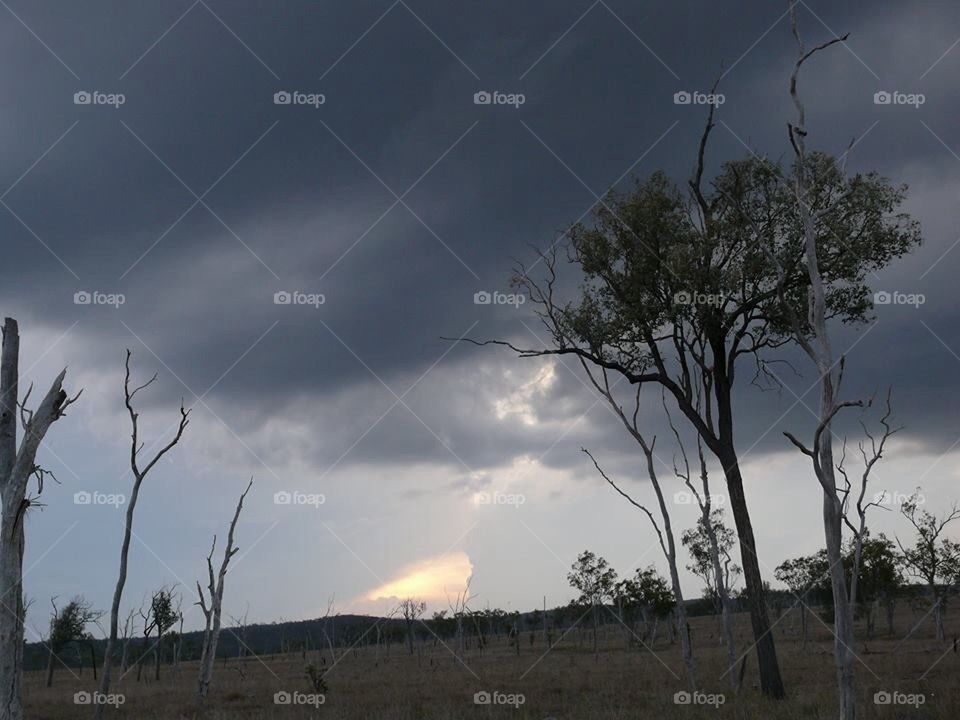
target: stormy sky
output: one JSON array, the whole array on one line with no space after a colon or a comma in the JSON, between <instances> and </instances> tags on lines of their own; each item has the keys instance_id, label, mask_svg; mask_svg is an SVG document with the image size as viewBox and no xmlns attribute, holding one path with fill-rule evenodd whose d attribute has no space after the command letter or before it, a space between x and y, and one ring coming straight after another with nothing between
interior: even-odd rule
<instances>
[{"instance_id":1,"label":"stormy sky","mask_svg":"<svg viewBox=\"0 0 960 720\"><path fill-rule=\"evenodd\" d=\"M682 184L691 173L707 106L675 102L675 93L704 93L719 75L724 99L708 155L708 171L751 152L787 158L788 78L795 55L784 3L511 2L174 0L162 3L8 1L0 11L2 186L0 190L0 310L21 322L23 384L46 385L63 365L82 398L48 436L40 461L58 475L29 519L25 581L32 629L44 628L48 597L80 593L107 608L117 570L124 507L104 500L130 491L129 428L122 393L124 351L132 350L135 376L158 381L138 397L147 454L174 431L180 398L194 410L183 442L146 479L138 509L125 607L138 606L147 591L176 583L189 604L214 532L222 541L237 497L251 476L255 482L238 528L239 553L229 575L225 611L259 621L322 615L331 597L343 612L385 612L396 595L421 594L440 610L470 576L475 605L524 610L568 601L565 572L580 549L593 548L623 573L662 560L646 519L606 488L580 450L585 445L638 499L653 499L638 452L571 362L515 359L508 351L454 344L442 337L508 338L538 348L543 334L529 304L476 304L476 293L507 293L514 262L530 262L609 190L660 169ZM915 253L869 280L876 290L922 297L922 303L878 305L867 326L837 329L837 344L848 353L848 393L862 397L891 385L899 433L877 475L878 487L905 494L920 484L933 509L953 500L960 463L955 407L960 348L955 279L960 264L958 100L953 85L960 68L960 7L951 3L809 3L799 9L801 29L811 45L850 32L849 40L814 58L801 78L812 145L838 155L857 137L848 165L910 185L906 209L922 224L923 244ZM809 433L817 398L810 370L795 356L799 376L785 371L779 394L744 385L737 394L738 441L765 575L783 559L821 546L819 492L806 462L783 440L783 429ZM878 515L877 530L907 533L893 511ZM650 433L664 431L655 392L647 403ZM662 435L661 469L668 476L674 450ZM692 525L694 510L677 504L677 527ZM684 589L697 596L700 584L687 573Z\"/></svg>"}]
</instances>

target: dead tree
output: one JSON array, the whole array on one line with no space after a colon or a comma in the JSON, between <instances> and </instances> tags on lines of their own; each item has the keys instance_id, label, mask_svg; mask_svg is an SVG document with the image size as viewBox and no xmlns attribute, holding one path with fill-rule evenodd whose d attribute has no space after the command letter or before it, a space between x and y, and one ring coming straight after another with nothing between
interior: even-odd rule
<instances>
[{"instance_id":1,"label":"dead tree","mask_svg":"<svg viewBox=\"0 0 960 720\"><path fill-rule=\"evenodd\" d=\"M51 425L63 416L68 406L77 400L80 394L70 398L62 387L66 369L59 373L35 412L26 407L32 388L28 389L23 401L19 402L19 335L17 321L6 317L3 327L0 357L0 505L0 599L0 669L0 720L19 720L23 719L22 692L24 629L25 612L22 583L25 542L24 522L26 513L42 492L44 478L51 473L36 464L37 452ZM36 495L28 495L28 483L32 477L38 482ZM17 439L18 414L22 425L23 437L18 448Z\"/></svg>"},{"instance_id":2,"label":"dead tree","mask_svg":"<svg viewBox=\"0 0 960 720\"><path fill-rule=\"evenodd\" d=\"M247 603L244 614L240 617L229 615L231 621L237 630L231 632L237 641L237 658L240 659L246 656L248 647L247 638L249 607L249 603ZM281 651L285 654L289 653L290 649L289 640L285 643L281 638ZM284 624L281 618L282 627ZM226 663L226 656L224 659Z\"/></svg>"},{"instance_id":3,"label":"dead tree","mask_svg":"<svg viewBox=\"0 0 960 720\"><path fill-rule=\"evenodd\" d=\"M252 486L252 478L238 500L233 518L229 527L227 542L219 571L215 578L212 562L212 558L216 543L216 534L207 558L209 605L207 604L203 590L197 581L197 588L199 599L198 603L205 618L205 627L203 636L198 681L198 694L202 699L207 696L212 676L221 626L222 608L225 578L230 560L240 550L234 546L234 536L236 525L242 509L244 499Z\"/></svg>"},{"instance_id":4,"label":"dead tree","mask_svg":"<svg viewBox=\"0 0 960 720\"><path fill-rule=\"evenodd\" d=\"M158 375L154 374L146 383L135 387L131 385L130 359L132 352L128 349L126 353L124 388L124 400L131 422L132 429L131 434L130 466L134 479L132 491L127 505L123 540L121 545L119 573L112 602L110 622L110 630L105 649L99 692L104 695L109 694L113 661L118 638L120 605L127 575L129 549L132 536L132 528L137 501L142 483L150 471L180 440L189 422L189 410L185 409L182 399L180 405L178 426L174 437L158 451L145 464L141 465L140 453L144 446L139 436L139 414L134 408L133 402L136 394L156 381ZM94 720L102 720L105 705L97 702L94 706Z\"/></svg>"},{"instance_id":5,"label":"dead tree","mask_svg":"<svg viewBox=\"0 0 960 720\"><path fill-rule=\"evenodd\" d=\"M854 611L857 586L859 551L866 528L866 510L875 503L863 503L870 472L881 456L884 442L893 431L888 424L889 402L883 421L885 431L879 446L874 444L872 457L868 457L863 447L865 467L861 480L857 502L858 525L854 526L847 516L851 490L849 478L845 488L838 487L833 442L833 421L842 409L864 405L863 401L842 401L839 396L845 365L844 357L835 355L830 336L831 301L821 262L823 234L834 232L830 224L833 218L844 212L843 199L856 196L857 187L844 178L846 155L836 170L841 185L847 185L840 199L817 197L815 175L819 158L810 156L806 147L807 130L805 108L798 91L798 76L803 63L818 52L844 40L847 36L833 38L807 50L798 30L795 1L790 2L791 27L797 46L797 57L789 84L796 115L794 122L788 125L790 142L795 154L793 187L802 236L804 261L809 279L805 318L785 299L782 282L779 288L780 300L792 325L794 338L816 368L819 380L820 400L818 422L809 447L788 432L784 435L810 459L823 496L823 520L835 616L834 656L838 686L840 720L854 720L856 713L854 630ZM852 530L855 544L855 563L848 586L844 565L843 535L844 524ZM869 227L875 232L882 231L883 220L879 228Z\"/></svg>"},{"instance_id":6,"label":"dead tree","mask_svg":"<svg viewBox=\"0 0 960 720\"><path fill-rule=\"evenodd\" d=\"M133 618L137 611L132 608L128 614L124 622L121 640L122 653L120 665L121 669L121 673L125 674L129 666L129 647L131 639L131 632L133 628Z\"/></svg>"},{"instance_id":7,"label":"dead tree","mask_svg":"<svg viewBox=\"0 0 960 720\"><path fill-rule=\"evenodd\" d=\"M413 656L414 650L414 635L413 628L415 623L419 620L426 608L426 605L424 601L412 598L407 598L401 601L399 608L402 616L405 622L409 654Z\"/></svg>"},{"instance_id":8,"label":"dead tree","mask_svg":"<svg viewBox=\"0 0 960 720\"><path fill-rule=\"evenodd\" d=\"M468 603L477 596L470 594L470 585L472 581L472 574L467 580L463 591L456 594L455 599L451 602L448 594L447 598L449 607L451 614L455 621L455 650L454 654L457 659L461 658L465 651L465 642L463 622L465 617L470 611Z\"/></svg>"},{"instance_id":9,"label":"dead tree","mask_svg":"<svg viewBox=\"0 0 960 720\"><path fill-rule=\"evenodd\" d=\"M933 614L936 640L945 641L943 621L943 608L948 594L960 581L960 545L944 536L945 528L960 517L960 509L955 503L940 517L919 508L919 488L901 505L901 513L916 531L916 538L912 546L906 547L897 539L904 565L909 573L923 582L930 596L931 610Z\"/></svg>"}]
</instances>

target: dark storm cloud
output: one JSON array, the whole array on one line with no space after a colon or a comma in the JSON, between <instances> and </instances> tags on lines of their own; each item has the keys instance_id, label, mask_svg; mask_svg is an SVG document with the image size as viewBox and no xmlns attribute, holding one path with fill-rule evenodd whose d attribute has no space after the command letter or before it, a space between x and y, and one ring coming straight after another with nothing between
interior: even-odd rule
<instances>
[{"instance_id":1,"label":"dark storm cloud","mask_svg":"<svg viewBox=\"0 0 960 720\"><path fill-rule=\"evenodd\" d=\"M3 93L11 100L0 116L7 188L44 155L3 198L0 292L10 307L64 330L74 322L83 364L107 372L119 371L122 347L130 344L146 367L166 366L198 395L213 387L207 400L244 435L291 406L300 421L330 430L303 451L330 464L450 347L439 336L530 337L520 318L535 328L527 306L518 310L473 305L477 290L505 290L513 258L530 259L529 243L545 247L628 170L642 176L660 167L682 182L692 166L704 108L673 104L674 92L706 90L725 63L724 103L709 158L711 166L753 150L785 155L785 121L792 116L785 85L794 53L782 7L759 2L736 10L693 3L665 8L635 3L393 3L210 3L134 7L12 4L3 27ZM876 169L925 193L960 184L960 142L955 123L957 100L948 84L960 65L960 49L935 62L955 39L960 15L953 5L908 12L891 3L860 10L814 2L800 15L810 43L850 30L851 42L816 60L804 77L816 144L839 153L854 136L865 135L850 159L853 169ZM455 347L406 399L426 428L400 404L358 445L355 456L376 461L432 459L470 468L496 465L526 451L558 467L580 462L578 446L591 441L610 451L627 449L609 413L597 407L556 447L556 435L596 399L562 367L556 385L533 402L544 425L534 427L484 420L494 398L512 390L500 371L511 364L502 353ZM898 414L913 433L946 446L955 439L946 398L954 389L960 341L952 286L960 251L940 257L958 237L951 204L918 202L915 212L929 232L919 256L877 278L877 288L927 294L923 308L879 308L877 328L841 336L863 378L850 391L895 384ZM739 399L741 447L782 448L779 424L807 422L809 414L789 390L777 397L746 388ZM122 92L127 100L120 109L73 105L76 90ZM125 293L120 310L73 305L78 289ZM879 89L927 94L921 108L875 106ZM474 105L473 94L483 90L525 94L523 107ZM325 94L320 108L273 104L278 90ZM274 305L274 292L324 293L319 308ZM815 409L809 379L785 378L794 392ZM470 379L479 362L496 369L483 385ZM462 389L471 388L484 400L472 411Z\"/></svg>"}]
</instances>

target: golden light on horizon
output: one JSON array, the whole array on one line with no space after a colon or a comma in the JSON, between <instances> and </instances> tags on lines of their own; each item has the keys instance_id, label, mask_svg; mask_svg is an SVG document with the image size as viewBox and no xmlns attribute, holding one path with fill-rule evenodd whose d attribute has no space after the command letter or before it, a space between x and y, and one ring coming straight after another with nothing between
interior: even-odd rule
<instances>
[{"instance_id":1,"label":"golden light on horizon","mask_svg":"<svg viewBox=\"0 0 960 720\"><path fill-rule=\"evenodd\" d=\"M462 591L473 572L473 567L469 557L465 552L461 551L422 560L399 571L394 578L367 593L364 599L371 601L393 598L401 599L414 598L430 601L444 601Z\"/></svg>"}]
</instances>

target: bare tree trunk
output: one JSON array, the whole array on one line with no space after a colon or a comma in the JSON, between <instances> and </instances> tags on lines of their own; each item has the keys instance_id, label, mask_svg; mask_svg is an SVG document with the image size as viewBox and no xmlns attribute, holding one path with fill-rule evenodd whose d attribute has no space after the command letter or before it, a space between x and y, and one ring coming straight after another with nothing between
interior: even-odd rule
<instances>
[{"instance_id":1,"label":"bare tree trunk","mask_svg":"<svg viewBox=\"0 0 960 720\"><path fill-rule=\"evenodd\" d=\"M227 573L229 562L238 549L234 547L234 532L246 496L252 485L252 478L239 500L229 528L227 544L216 582L213 575L212 556L216 541L216 536L207 560L210 601L209 609L204 602L204 594L197 582L197 587L200 598L199 603L206 619L206 627L204 633L198 680L198 695L202 698L207 696L213 672L221 625L222 607L225 577Z\"/></svg>"},{"instance_id":2,"label":"bare tree trunk","mask_svg":"<svg viewBox=\"0 0 960 720\"><path fill-rule=\"evenodd\" d=\"M805 110L797 91L797 77L802 63L817 51L839 40L835 39L809 51L805 49L798 30L795 4L791 2L790 11L792 30L798 46L798 58L790 80L790 92L797 114L796 125L789 125L790 137L796 156L795 189L798 213L802 224L805 261L810 282L808 297L808 319L812 337L809 341L794 316L795 338L816 366L820 387L819 423L815 432L813 447L808 449L788 434L790 440L812 459L815 474L822 489L822 509L827 556L834 607L834 659L838 685L839 713L840 720L856 720L856 698L854 685L853 614L843 561L842 535L844 518L842 502L838 494L832 445L831 420L845 404L838 401L837 391L843 368L842 357L840 363L840 374L835 376L835 363L827 323L826 293L818 259L818 243L813 212L808 204ZM855 583L857 573L856 567L852 576Z\"/></svg>"},{"instance_id":3,"label":"bare tree trunk","mask_svg":"<svg viewBox=\"0 0 960 720\"><path fill-rule=\"evenodd\" d=\"M945 635L943 619L943 595L938 593L936 587L932 587L931 590L933 594L934 606L933 611L935 630L935 636L936 640L941 642L945 641Z\"/></svg>"},{"instance_id":4,"label":"bare tree trunk","mask_svg":"<svg viewBox=\"0 0 960 720\"><path fill-rule=\"evenodd\" d=\"M76 398L70 399L62 388L65 370L60 373L35 412L25 409L30 390L20 406L18 391L19 359L19 336L17 322L11 318L6 318L3 327L2 350L0 354L0 498L2 505L0 524L0 598L5 599L0 605L0 720L23 720L22 689L24 629L25 613L22 584L22 564L25 544L24 523L26 513L35 498L27 498L27 483L32 478L36 478L41 493L45 471L34 463L38 449L49 428ZM18 413L25 433L18 449L17 444L17 425Z\"/></svg>"},{"instance_id":5,"label":"bare tree trunk","mask_svg":"<svg viewBox=\"0 0 960 720\"><path fill-rule=\"evenodd\" d=\"M154 649L155 671L155 680L160 681L160 670L163 639L163 634L160 628L158 628L158 639Z\"/></svg>"},{"instance_id":6,"label":"bare tree trunk","mask_svg":"<svg viewBox=\"0 0 960 720\"><path fill-rule=\"evenodd\" d=\"M99 692L103 695L109 694L114 651L117 644L120 606L127 575L128 560L134 514L141 485L145 477L158 461L174 446L179 442L188 423L189 411L185 409L182 400L180 407L180 418L176 435L141 469L138 459L138 455L142 447L139 439L138 414L132 405L135 394L156 381L156 374L143 385L131 388L130 381L130 362L131 352L127 350L125 368L124 392L125 402L132 424L130 463L135 478L125 517L124 535L121 547L119 573L112 601L110 619L110 632L106 643ZM94 720L102 720L105 705L101 703L94 703ZM138 680L140 672L138 668Z\"/></svg>"},{"instance_id":7,"label":"bare tree trunk","mask_svg":"<svg viewBox=\"0 0 960 720\"><path fill-rule=\"evenodd\" d=\"M52 647L48 647L48 659L46 679L46 687L48 688L52 686L55 666L54 662L55 660L55 655Z\"/></svg>"}]
</instances>

